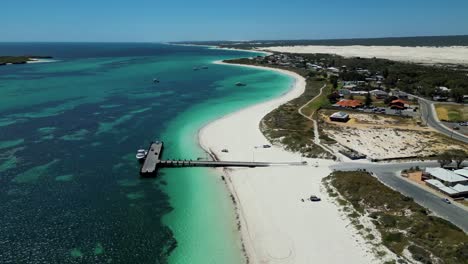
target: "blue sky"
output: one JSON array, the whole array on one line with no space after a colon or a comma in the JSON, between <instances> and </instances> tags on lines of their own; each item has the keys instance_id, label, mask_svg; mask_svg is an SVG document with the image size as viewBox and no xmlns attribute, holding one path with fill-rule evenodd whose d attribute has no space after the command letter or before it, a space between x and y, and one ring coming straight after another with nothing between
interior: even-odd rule
<instances>
[{"instance_id":1,"label":"blue sky","mask_svg":"<svg viewBox=\"0 0 468 264\"><path fill-rule=\"evenodd\" d=\"M0 41L119 41L130 42L153 41L208 40L295 39L316 39L407 36L468 34L468 0L394 0L390 1L368 0L235 0L228 1L217 0L194 0L190 1L172 0L167 1L151 0L109 0L1 0L0 7L2 18L0 25Z\"/></svg>"}]
</instances>

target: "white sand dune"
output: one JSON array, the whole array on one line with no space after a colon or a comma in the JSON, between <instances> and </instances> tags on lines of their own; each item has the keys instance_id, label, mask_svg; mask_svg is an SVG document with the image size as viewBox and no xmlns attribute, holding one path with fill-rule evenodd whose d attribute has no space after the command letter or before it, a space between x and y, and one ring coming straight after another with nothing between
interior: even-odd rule
<instances>
[{"instance_id":1,"label":"white sand dune","mask_svg":"<svg viewBox=\"0 0 468 264\"><path fill-rule=\"evenodd\" d=\"M340 55L345 57L382 58L399 61L424 63L425 64L436 64L440 63L459 64L468 64L468 46L434 47L412 47L390 46L361 46L357 45L349 46L317 46L310 45L306 46L280 46L263 48L262 50L293 53L323 53Z\"/></svg>"},{"instance_id":2,"label":"white sand dune","mask_svg":"<svg viewBox=\"0 0 468 264\"><path fill-rule=\"evenodd\" d=\"M227 175L226 180L231 192L236 198L242 226L241 233L250 263L377 263L368 247L356 233L349 221L341 216L336 205L328 198L325 190L321 185L321 180L330 173L329 166L333 161L310 159L303 159L310 163L306 166L230 169L226 170ZM267 149L254 147L269 143L259 129L259 123L266 114L282 104L301 95L305 88L305 80L297 74L280 70L276 70L294 77L296 81L290 91L279 98L250 107L224 117L209 124L200 131L199 136L200 143L203 148L216 154L221 160L262 161L278 162L303 160L300 154L288 152L277 146ZM314 203L309 201L302 202L301 199L306 199L311 195L321 196L322 201ZM224 148L229 149L228 153L221 152Z\"/></svg>"}]
</instances>

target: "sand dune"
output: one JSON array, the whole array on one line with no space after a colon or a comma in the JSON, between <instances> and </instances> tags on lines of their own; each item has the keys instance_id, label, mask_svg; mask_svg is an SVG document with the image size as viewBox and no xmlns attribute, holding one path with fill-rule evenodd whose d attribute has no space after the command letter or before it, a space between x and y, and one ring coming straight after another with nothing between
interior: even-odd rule
<instances>
[{"instance_id":1,"label":"sand dune","mask_svg":"<svg viewBox=\"0 0 468 264\"><path fill-rule=\"evenodd\" d=\"M270 47L262 49L263 50L280 52L299 53L322 53L335 54L347 57L353 57L374 58L372 57L382 58L399 61L414 62L429 64L445 63L454 64L463 64L468 65L468 46L437 47L411 47L389 46L314 46L286 46Z\"/></svg>"}]
</instances>

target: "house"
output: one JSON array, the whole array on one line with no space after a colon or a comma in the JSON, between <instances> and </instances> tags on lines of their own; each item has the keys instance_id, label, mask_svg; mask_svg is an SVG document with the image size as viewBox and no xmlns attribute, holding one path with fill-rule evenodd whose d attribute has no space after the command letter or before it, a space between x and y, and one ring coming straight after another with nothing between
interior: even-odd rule
<instances>
[{"instance_id":1,"label":"house","mask_svg":"<svg viewBox=\"0 0 468 264\"><path fill-rule=\"evenodd\" d=\"M330 72L334 73L338 73L341 71L337 68L333 67L329 67L326 69Z\"/></svg>"},{"instance_id":2,"label":"house","mask_svg":"<svg viewBox=\"0 0 468 264\"><path fill-rule=\"evenodd\" d=\"M404 92L398 90L394 90L392 91L391 91L389 95L394 96L400 99L408 99L408 94Z\"/></svg>"},{"instance_id":3,"label":"house","mask_svg":"<svg viewBox=\"0 0 468 264\"><path fill-rule=\"evenodd\" d=\"M448 93L452 90L447 87L441 86L439 87L437 87L436 90L444 93Z\"/></svg>"},{"instance_id":4,"label":"house","mask_svg":"<svg viewBox=\"0 0 468 264\"><path fill-rule=\"evenodd\" d=\"M433 179L430 179L425 181L428 186L441 192L451 197L464 197L468 196L468 185L456 184L455 186L451 187L445 186L444 184L437 180Z\"/></svg>"},{"instance_id":5,"label":"house","mask_svg":"<svg viewBox=\"0 0 468 264\"><path fill-rule=\"evenodd\" d=\"M442 168L426 168L426 174L431 178L425 181L428 186L433 188L443 193L452 197L464 197L468 196L468 177L464 177L463 175L468 175L468 170L465 169L454 171L453 172Z\"/></svg>"},{"instance_id":6,"label":"house","mask_svg":"<svg viewBox=\"0 0 468 264\"><path fill-rule=\"evenodd\" d=\"M359 107L363 105L361 101L359 100L355 100L343 99L334 105L336 106L350 108L355 108Z\"/></svg>"},{"instance_id":7,"label":"house","mask_svg":"<svg viewBox=\"0 0 468 264\"><path fill-rule=\"evenodd\" d=\"M381 81L385 80L384 76L380 75L377 75L375 76L378 81Z\"/></svg>"},{"instance_id":8,"label":"house","mask_svg":"<svg viewBox=\"0 0 468 264\"><path fill-rule=\"evenodd\" d=\"M408 99L408 94L404 92L399 91L396 96L400 99Z\"/></svg>"},{"instance_id":9,"label":"house","mask_svg":"<svg viewBox=\"0 0 468 264\"><path fill-rule=\"evenodd\" d=\"M468 185L468 178L449 170L441 168L426 168L426 172L430 178L435 179L441 182L446 186L454 186L458 184Z\"/></svg>"},{"instance_id":10,"label":"house","mask_svg":"<svg viewBox=\"0 0 468 264\"><path fill-rule=\"evenodd\" d=\"M409 106L408 102L405 101L400 99L396 99L396 100L391 101L389 105L391 109L397 109L401 110L405 109Z\"/></svg>"},{"instance_id":11,"label":"house","mask_svg":"<svg viewBox=\"0 0 468 264\"><path fill-rule=\"evenodd\" d=\"M344 97L345 95L349 95L351 94L350 90L346 89L340 89L339 88L338 93L340 97Z\"/></svg>"},{"instance_id":12,"label":"house","mask_svg":"<svg viewBox=\"0 0 468 264\"><path fill-rule=\"evenodd\" d=\"M376 90L378 89L370 91L370 94L378 99L385 99L388 95L388 93L384 91L380 90Z\"/></svg>"},{"instance_id":13,"label":"house","mask_svg":"<svg viewBox=\"0 0 468 264\"><path fill-rule=\"evenodd\" d=\"M440 95L437 95L433 96L433 101L446 101L449 99L447 98L449 97Z\"/></svg>"},{"instance_id":14,"label":"house","mask_svg":"<svg viewBox=\"0 0 468 264\"><path fill-rule=\"evenodd\" d=\"M454 171L454 173L455 173L463 177L468 178L468 168L463 168L465 169L459 169Z\"/></svg>"},{"instance_id":15,"label":"house","mask_svg":"<svg viewBox=\"0 0 468 264\"><path fill-rule=\"evenodd\" d=\"M343 87L344 89L353 90L358 86L355 84L345 84Z\"/></svg>"},{"instance_id":16,"label":"house","mask_svg":"<svg viewBox=\"0 0 468 264\"><path fill-rule=\"evenodd\" d=\"M350 120L349 114L348 114L344 112L336 112L330 116L330 120L332 121L341 122L346 122Z\"/></svg>"},{"instance_id":17,"label":"house","mask_svg":"<svg viewBox=\"0 0 468 264\"><path fill-rule=\"evenodd\" d=\"M368 91L351 91L350 94L355 95L364 96L368 94Z\"/></svg>"}]
</instances>

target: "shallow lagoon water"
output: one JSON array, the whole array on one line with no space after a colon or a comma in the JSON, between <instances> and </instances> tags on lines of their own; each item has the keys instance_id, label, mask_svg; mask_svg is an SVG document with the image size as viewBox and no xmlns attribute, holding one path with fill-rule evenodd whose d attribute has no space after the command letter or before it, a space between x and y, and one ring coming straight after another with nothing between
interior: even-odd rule
<instances>
[{"instance_id":1,"label":"shallow lagoon water","mask_svg":"<svg viewBox=\"0 0 468 264\"><path fill-rule=\"evenodd\" d=\"M157 179L140 179L134 155L136 149L147 146L152 139L163 139L166 144L165 157L194 159L207 156L197 145L197 132L202 126L215 119L246 106L275 97L287 89L291 81L289 77L267 71L211 64L215 60L253 55L245 52L150 44L0 44L0 52L7 53L53 55L58 62L7 66L0 68L0 184L0 234L0 262L15 263L242 263L243 259L232 204L218 171L201 168L165 169ZM192 67L208 65L206 70L193 71ZM244 87L234 86L237 81L249 83ZM156 85L151 82L156 76L162 81Z\"/></svg>"}]
</instances>

